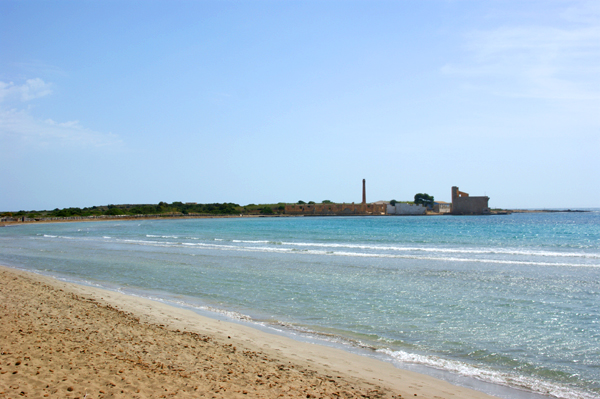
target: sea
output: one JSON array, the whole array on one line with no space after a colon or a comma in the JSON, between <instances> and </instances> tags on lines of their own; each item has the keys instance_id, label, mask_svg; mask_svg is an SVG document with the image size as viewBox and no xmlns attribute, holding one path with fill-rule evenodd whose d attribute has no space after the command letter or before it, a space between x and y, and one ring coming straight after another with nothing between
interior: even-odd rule
<instances>
[{"instance_id":1,"label":"sea","mask_svg":"<svg viewBox=\"0 0 600 399\"><path fill-rule=\"evenodd\" d=\"M7 266L186 307L205 315L248 325L301 340L333 346L505 398L600 398L600 210L585 212L527 213L481 216L254 217L54 223L17 225L0 228L0 264Z\"/></svg>"}]
</instances>

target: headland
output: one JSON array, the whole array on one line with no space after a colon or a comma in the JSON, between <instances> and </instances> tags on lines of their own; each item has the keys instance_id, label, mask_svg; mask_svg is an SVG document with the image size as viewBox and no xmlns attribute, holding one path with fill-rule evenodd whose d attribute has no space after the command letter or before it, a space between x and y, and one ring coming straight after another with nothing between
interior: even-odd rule
<instances>
[{"instance_id":1,"label":"headland","mask_svg":"<svg viewBox=\"0 0 600 399\"><path fill-rule=\"evenodd\" d=\"M0 226L18 223L82 221L201 218L228 217L279 217L302 216L381 216L454 215L508 215L515 212L521 213L544 212L562 212L558 210L523 210L491 209L488 204L489 196L473 196L461 191L455 185L451 189L452 202L434 201L434 197L421 193L416 194L413 201L379 201L367 204L366 195L366 179L362 180L362 203L336 203L326 199L320 203L299 201L291 204L283 202L262 205L250 204L243 206L233 203L199 204L195 202L184 202L177 201L170 204L161 201L157 205L149 204L131 204L96 206L85 208L71 208L37 211L0 212ZM577 210L562 210L568 212L585 212Z\"/></svg>"}]
</instances>

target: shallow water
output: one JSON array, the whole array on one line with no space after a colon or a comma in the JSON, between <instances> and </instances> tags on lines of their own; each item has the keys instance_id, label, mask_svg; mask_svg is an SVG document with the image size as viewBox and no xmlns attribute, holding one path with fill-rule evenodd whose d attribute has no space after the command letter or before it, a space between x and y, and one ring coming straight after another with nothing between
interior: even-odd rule
<instances>
[{"instance_id":1,"label":"shallow water","mask_svg":"<svg viewBox=\"0 0 600 399\"><path fill-rule=\"evenodd\" d=\"M600 212L578 213L515 214L508 216L459 217L323 217L160 220L27 225L0 229L0 263L139 294L168 299L204 309L214 310L270 326L283 326L291 331L370 350L383 358L407 364L421 364L486 381L562 398L600 398Z\"/></svg>"}]
</instances>

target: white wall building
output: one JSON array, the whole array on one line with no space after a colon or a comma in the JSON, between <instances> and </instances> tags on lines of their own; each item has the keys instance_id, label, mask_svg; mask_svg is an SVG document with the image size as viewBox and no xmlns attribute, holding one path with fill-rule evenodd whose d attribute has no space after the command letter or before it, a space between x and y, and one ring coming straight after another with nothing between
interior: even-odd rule
<instances>
[{"instance_id":1,"label":"white wall building","mask_svg":"<svg viewBox=\"0 0 600 399\"><path fill-rule=\"evenodd\" d=\"M394 206L389 204L387 206L387 214L404 215L426 215L426 208L422 205L411 204L401 203L397 203Z\"/></svg>"}]
</instances>

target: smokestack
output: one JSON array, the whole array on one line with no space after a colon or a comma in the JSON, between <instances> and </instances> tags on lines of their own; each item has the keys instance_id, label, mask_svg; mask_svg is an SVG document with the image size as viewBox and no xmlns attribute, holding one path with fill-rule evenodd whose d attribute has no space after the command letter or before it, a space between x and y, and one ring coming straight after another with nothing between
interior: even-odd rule
<instances>
[{"instance_id":1,"label":"smokestack","mask_svg":"<svg viewBox=\"0 0 600 399\"><path fill-rule=\"evenodd\" d=\"M366 181L367 180L363 179L363 186L362 199L362 203L365 204L366 204Z\"/></svg>"}]
</instances>

